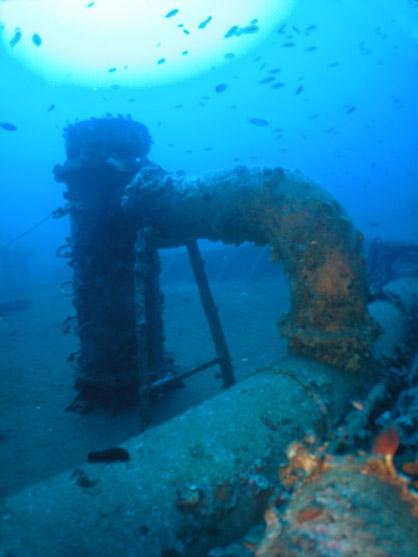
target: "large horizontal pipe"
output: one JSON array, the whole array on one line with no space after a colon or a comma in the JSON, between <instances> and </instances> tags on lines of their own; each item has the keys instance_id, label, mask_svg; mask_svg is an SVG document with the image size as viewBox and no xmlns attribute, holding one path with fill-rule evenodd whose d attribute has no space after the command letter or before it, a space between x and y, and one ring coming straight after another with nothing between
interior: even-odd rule
<instances>
[{"instance_id":1,"label":"large horizontal pipe","mask_svg":"<svg viewBox=\"0 0 418 557\"><path fill-rule=\"evenodd\" d=\"M176 554L187 557L203 557L210 548L230 542L245 533L254 521L259 520L277 483L277 472L287 445L319 427L327 427L328 416L337 417L357 388L353 376L325 366L302 361L286 361L276 368L258 373L214 398L178 417L129 440L123 447L130 453L130 461L107 464L84 464L12 496L2 502L1 539L2 557L98 557L128 556L133 557L159 557Z\"/></svg>"}]
</instances>

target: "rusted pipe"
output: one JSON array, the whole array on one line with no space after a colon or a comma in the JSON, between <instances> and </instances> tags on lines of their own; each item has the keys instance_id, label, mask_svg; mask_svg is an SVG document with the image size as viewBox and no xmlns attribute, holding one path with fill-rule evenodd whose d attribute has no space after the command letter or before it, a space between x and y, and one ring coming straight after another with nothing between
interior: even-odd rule
<instances>
[{"instance_id":1,"label":"rusted pipe","mask_svg":"<svg viewBox=\"0 0 418 557\"><path fill-rule=\"evenodd\" d=\"M237 244L247 241L260 245L270 244L274 261L281 261L289 276L290 283L291 305L289 313L281 325L281 330L288 340L290 349L295 353L346 369L355 370L361 368L370 356L370 342L378 331L367 311L365 268L362 250L362 239L340 205L326 192L299 174L291 173L280 168L251 170L241 167L231 171L191 178L176 178L154 164L142 168L128 187L123 202L125 210L137 226L151 226L160 247L172 247L203 238Z\"/></svg>"}]
</instances>

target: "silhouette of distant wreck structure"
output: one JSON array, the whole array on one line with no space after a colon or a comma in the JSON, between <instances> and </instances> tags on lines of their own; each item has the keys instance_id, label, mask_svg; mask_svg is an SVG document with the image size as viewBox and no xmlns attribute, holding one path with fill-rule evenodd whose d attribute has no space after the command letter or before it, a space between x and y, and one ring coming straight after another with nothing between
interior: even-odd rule
<instances>
[{"instance_id":1,"label":"silhouette of distant wreck structure","mask_svg":"<svg viewBox=\"0 0 418 557\"><path fill-rule=\"evenodd\" d=\"M190 177L170 174L147 158L152 141L146 126L127 118L104 117L75 123L65 130L67 161L54 169L56 181L65 182L71 229L69 243L60 250L73 268L73 290L80 349L69 357L77 367L75 386L78 393L72 407L81 411L102 407L117 408L139 403L146 418L151 388L160 382L175 381L174 362L164 348L163 297L159 284L160 264L158 250L183 245L187 247L214 342L217 357L207 365L220 364L225 388L234 383L233 368L215 305L210 293L197 244L198 239L220 240L227 244L253 243L259 246L270 245L274 261L281 262L290 279L290 310L280 326L291 352L349 371L359 370L369 359L371 342L376 336L376 327L367 310L367 290L361 238L342 208L330 195L301 175L278 168L249 169L242 166L222 173Z\"/></svg>"}]
</instances>

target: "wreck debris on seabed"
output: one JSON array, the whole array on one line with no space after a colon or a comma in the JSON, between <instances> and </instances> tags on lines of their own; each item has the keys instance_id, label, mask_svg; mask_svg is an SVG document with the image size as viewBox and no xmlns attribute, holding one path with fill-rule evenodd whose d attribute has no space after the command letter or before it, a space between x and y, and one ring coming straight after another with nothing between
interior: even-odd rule
<instances>
[{"instance_id":1,"label":"wreck debris on seabed","mask_svg":"<svg viewBox=\"0 0 418 557\"><path fill-rule=\"evenodd\" d=\"M362 239L341 207L329 194L299 174L279 168L249 169L240 167L231 171L191 178L170 174L147 158L152 140L145 126L130 119L108 117L79 122L65 130L67 161L55 167L55 179L67 185L66 197L70 208L71 230L67 253L74 270L74 300L77 316L80 351L71 356L76 368L76 389L78 393L72 407L83 411L100 406L116 408L138 403L145 378L156 380L175 369L171 356L165 352L162 315L163 297L159 282L159 249L187 245L193 264L198 239L218 240L237 245L247 241L260 246L270 245L273 261L282 263L290 279L291 308L280 328L293 353L350 371L361 370L370 358L370 345L378 331L367 310L367 293L364 258L361 251ZM226 387L233 383L232 367L219 323L213 338ZM216 312L203 302L212 329Z\"/></svg>"},{"instance_id":2,"label":"wreck debris on seabed","mask_svg":"<svg viewBox=\"0 0 418 557\"><path fill-rule=\"evenodd\" d=\"M81 402L95 405L95 386L104 404L116 396L124 404L138 396L144 371L157 375L170 361L164 350L158 248L194 243L200 237L232 243L247 241L271 246L274 258L282 260L291 280L291 309L282 327L295 358L290 357L263 370L182 415L127 441L124 446L90 455L89 462L2 500L1 540L4 556L53 557L131 555L135 557L236 557L307 557L416 557L418 544L417 455L409 424L402 420L402 409L416 399L418 360L412 361L416 348L417 284L409 276L407 296L397 282L384 286L369 306L360 237L339 205L319 188L299 175L279 169L250 170L246 168L198 178L175 178L146 159L150 139L142 126L129 120L108 118L78 123L67 132L67 162L56 170L56 178L67 183L73 234L69 246L70 261L74 265L76 304L80 348L77 384ZM266 532L251 530L265 516ZM400 392L406 384L412 398L404 400ZM408 440L407 452L395 457L398 443L403 451ZM151 331L156 344L144 342ZM402 327L392 327L392 315ZM99 213L91 208L99 200ZM110 187L112 200L103 192ZM371 457L372 437L377 437ZM378 327L383 332L376 342Z\"/></svg>"}]
</instances>

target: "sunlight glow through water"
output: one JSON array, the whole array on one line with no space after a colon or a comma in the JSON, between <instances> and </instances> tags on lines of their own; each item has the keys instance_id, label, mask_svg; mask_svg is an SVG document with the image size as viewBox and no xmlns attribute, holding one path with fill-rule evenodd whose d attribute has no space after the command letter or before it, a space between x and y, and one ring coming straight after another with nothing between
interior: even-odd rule
<instances>
[{"instance_id":1,"label":"sunlight glow through water","mask_svg":"<svg viewBox=\"0 0 418 557\"><path fill-rule=\"evenodd\" d=\"M2 0L0 4L1 37L7 52L52 82L67 82L93 86L151 86L181 81L232 60L257 45L271 33L291 10L294 0L197 0L59 0Z\"/></svg>"}]
</instances>

